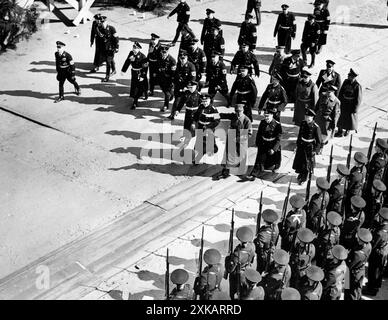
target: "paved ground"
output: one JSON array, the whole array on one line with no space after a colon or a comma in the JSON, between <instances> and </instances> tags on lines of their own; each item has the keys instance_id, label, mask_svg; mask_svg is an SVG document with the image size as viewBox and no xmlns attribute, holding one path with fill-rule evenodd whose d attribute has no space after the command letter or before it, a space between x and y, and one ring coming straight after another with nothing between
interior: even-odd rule
<instances>
[{"instance_id":1,"label":"paved ground","mask_svg":"<svg viewBox=\"0 0 388 320\"><path fill-rule=\"evenodd\" d=\"M170 161L165 154L155 152L162 147L173 150L179 142L176 138L161 144L148 142L146 137L156 132L171 133L180 134L183 114L171 126L158 111L161 101L161 91L133 113L128 108L128 76L117 76L107 84L100 83L104 73L88 74L94 51L88 47L90 23L71 29L57 22L40 31L28 42L20 44L17 51L0 56L0 63L6 77L0 78L0 106L55 128L43 127L1 110L0 163L2 216L3 222L0 226L0 278L0 298L39 298L132 299L163 298L164 257L167 245L170 250L172 268L185 267L194 279L201 226L205 222L205 247L217 247L226 256L230 208L236 208L236 228L241 225L253 225L258 206L256 199L264 189L264 207L281 207L289 177L283 177L276 184L260 180L254 183L240 183L236 177L220 182L213 182L209 177L220 169L211 164L215 159L205 159L208 163L195 168ZM387 45L385 1L354 1L350 7L341 7L346 1L334 1L332 8L333 24L329 36L329 42L313 71L315 77L327 57L337 61L338 69L344 76L350 66L359 68L366 101L362 109L360 130L354 138L354 152L367 149L374 121L379 121L378 136L388 137L386 111L387 66L385 62ZM172 39L176 22L163 17L142 21L129 14L133 10L117 8L104 12L111 18L120 36L120 51L115 61L120 69L133 41L147 42L150 33L157 31L165 39ZM196 6L192 11L192 28L199 35L205 7L212 6L223 21L227 45L226 55L230 60L237 48L238 25L243 19L245 0L233 1L210 1ZM67 86L67 100L60 104L51 103L57 92L53 55L57 39L64 41L77 62L77 75L83 92L80 98L71 93L72 88ZM282 0L263 5L263 23L259 30L258 55L262 70L267 71L275 43L271 33ZM282 119L286 133L283 148L284 159L281 170L283 174L294 173L291 169L296 129L291 123L292 112L289 106ZM37 266L48 265L50 272L50 290L40 290L36 288ZM304 20L312 5L306 1L296 1L293 10L297 15L299 40ZM345 161L348 139L335 139L335 164ZM329 146L318 160L316 176L323 176L326 170ZM257 83L260 94L268 82L268 76L263 74ZM304 186L293 185L293 192L304 193ZM143 157L144 149L155 150L151 157ZM250 163L254 163L255 149L250 148ZM383 299L388 297L386 289L376 298ZM219 100L216 105L223 111L223 101ZM255 128L261 118L255 114ZM341 13L350 11L349 20Z\"/></svg>"}]
</instances>

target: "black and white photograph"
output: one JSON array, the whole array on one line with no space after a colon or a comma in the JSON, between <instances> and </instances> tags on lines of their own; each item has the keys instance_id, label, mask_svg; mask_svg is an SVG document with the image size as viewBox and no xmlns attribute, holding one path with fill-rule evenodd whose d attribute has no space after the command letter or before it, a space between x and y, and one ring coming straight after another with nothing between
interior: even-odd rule
<instances>
[{"instance_id":1,"label":"black and white photograph","mask_svg":"<svg viewBox=\"0 0 388 320\"><path fill-rule=\"evenodd\" d=\"M244 304L242 300L388 300L388 0L0 0L0 300L124 300L140 312L138 319L190 319L189 314L248 320L247 312L257 307ZM190 304L171 300L191 300Z\"/></svg>"}]
</instances>

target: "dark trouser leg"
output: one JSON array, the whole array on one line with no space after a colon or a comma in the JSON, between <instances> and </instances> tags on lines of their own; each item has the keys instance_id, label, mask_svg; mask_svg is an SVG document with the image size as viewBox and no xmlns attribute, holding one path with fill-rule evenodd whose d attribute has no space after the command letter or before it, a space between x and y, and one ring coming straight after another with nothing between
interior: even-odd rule
<instances>
[{"instance_id":1,"label":"dark trouser leg","mask_svg":"<svg viewBox=\"0 0 388 320\"><path fill-rule=\"evenodd\" d=\"M261 23L261 14L260 7L255 7L255 12L257 21L257 25L260 25Z\"/></svg>"},{"instance_id":2,"label":"dark trouser leg","mask_svg":"<svg viewBox=\"0 0 388 320\"><path fill-rule=\"evenodd\" d=\"M310 47L311 60L311 64L310 67L313 67L315 65L315 61L316 55L317 46L313 46L315 47Z\"/></svg>"},{"instance_id":3,"label":"dark trouser leg","mask_svg":"<svg viewBox=\"0 0 388 320\"><path fill-rule=\"evenodd\" d=\"M307 63L307 50L308 46L304 43L302 43L301 46L301 51L303 60L305 63L306 65Z\"/></svg>"},{"instance_id":4,"label":"dark trouser leg","mask_svg":"<svg viewBox=\"0 0 388 320\"><path fill-rule=\"evenodd\" d=\"M266 157L263 150L260 150L260 148L258 148L255 164L251 173L251 176L257 177L263 172L264 168L265 157Z\"/></svg>"},{"instance_id":5,"label":"dark trouser leg","mask_svg":"<svg viewBox=\"0 0 388 320\"><path fill-rule=\"evenodd\" d=\"M164 107L169 108L169 105L172 95L173 97L172 88L173 87L169 86L164 87L163 85L162 90L165 96L164 99Z\"/></svg>"},{"instance_id":6,"label":"dark trouser leg","mask_svg":"<svg viewBox=\"0 0 388 320\"><path fill-rule=\"evenodd\" d=\"M64 78L63 80L62 77L59 81L59 97L63 97L64 95L64 83L66 79Z\"/></svg>"},{"instance_id":7,"label":"dark trouser leg","mask_svg":"<svg viewBox=\"0 0 388 320\"><path fill-rule=\"evenodd\" d=\"M106 57L106 78L109 78L111 72L112 62L113 56L112 56L108 54Z\"/></svg>"},{"instance_id":8,"label":"dark trouser leg","mask_svg":"<svg viewBox=\"0 0 388 320\"><path fill-rule=\"evenodd\" d=\"M149 72L149 88L151 93L155 92L154 91L154 88L157 83L157 73L156 66L150 65Z\"/></svg>"},{"instance_id":9,"label":"dark trouser leg","mask_svg":"<svg viewBox=\"0 0 388 320\"><path fill-rule=\"evenodd\" d=\"M291 35L288 33L286 37L286 42L285 47L286 47L285 49L287 53L289 53L291 49Z\"/></svg>"},{"instance_id":10,"label":"dark trouser leg","mask_svg":"<svg viewBox=\"0 0 388 320\"><path fill-rule=\"evenodd\" d=\"M175 36L172 42L175 43L176 43L179 37L181 31L184 25L184 24L179 22L178 25L178 27L177 27Z\"/></svg>"},{"instance_id":11,"label":"dark trouser leg","mask_svg":"<svg viewBox=\"0 0 388 320\"><path fill-rule=\"evenodd\" d=\"M76 78L74 77L73 79L71 76L66 79L70 82L70 83L74 85L75 90L77 91L79 90L79 86L77 82L76 83Z\"/></svg>"},{"instance_id":12,"label":"dark trouser leg","mask_svg":"<svg viewBox=\"0 0 388 320\"><path fill-rule=\"evenodd\" d=\"M252 122L253 122L252 107L253 106L249 103L247 103L244 107L244 113L251 121Z\"/></svg>"}]
</instances>

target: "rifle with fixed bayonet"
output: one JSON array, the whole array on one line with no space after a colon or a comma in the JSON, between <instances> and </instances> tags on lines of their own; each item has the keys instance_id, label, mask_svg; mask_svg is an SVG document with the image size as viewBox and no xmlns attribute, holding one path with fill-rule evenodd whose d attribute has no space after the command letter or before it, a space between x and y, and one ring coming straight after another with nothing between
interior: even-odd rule
<instances>
[{"instance_id":1,"label":"rifle with fixed bayonet","mask_svg":"<svg viewBox=\"0 0 388 320\"><path fill-rule=\"evenodd\" d=\"M304 206L306 212L308 211L310 199L311 184L312 174L312 169L309 170L309 175L306 188L305 204L305 208Z\"/></svg>"},{"instance_id":2,"label":"rifle with fixed bayonet","mask_svg":"<svg viewBox=\"0 0 388 320\"><path fill-rule=\"evenodd\" d=\"M331 148L329 164L327 172L327 180L330 184L331 176L332 165L333 159L333 146L332 144Z\"/></svg>"},{"instance_id":3,"label":"rifle with fixed bayonet","mask_svg":"<svg viewBox=\"0 0 388 320\"><path fill-rule=\"evenodd\" d=\"M228 272L226 266L229 265L231 258L232 260L233 249L233 245L234 227L234 209L233 207L232 212L231 225L229 239L228 251L229 253L227 257L225 259L225 264L224 279L228 279Z\"/></svg>"},{"instance_id":4,"label":"rifle with fixed bayonet","mask_svg":"<svg viewBox=\"0 0 388 320\"><path fill-rule=\"evenodd\" d=\"M281 228L278 228L283 231L285 224L286 217L287 213L287 209L288 205L290 192L291 188L292 177L291 176L289 183L286 197L284 201L282 209L282 213ZM277 246L279 238L279 233L275 242L275 247Z\"/></svg>"},{"instance_id":5,"label":"rifle with fixed bayonet","mask_svg":"<svg viewBox=\"0 0 388 320\"><path fill-rule=\"evenodd\" d=\"M261 225L262 208L263 206L262 200L263 198L263 191L261 191L259 206L259 212L257 216L256 227L256 236L258 235Z\"/></svg>"},{"instance_id":6,"label":"rifle with fixed bayonet","mask_svg":"<svg viewBox=\"0 0 388 320\"><path fill-rule=\"evenodd\" d=\"M371 158L374 144L376 136L376 132L377 126L378 123L376 121L372 137L372 139L369 146L367 157L367 162L368 164Z\"/></svg>"},{"instance_id":7,"label":"rifle with fixed bayonet","mask_svg":"<svg viewBox=\"0 0 388 320\"><path fill-rule=\"evenodd\" d=\"M349 147L349 151L348 153L346 165L349 170L350 168L351 157L352 149L352 136L354 135L351 135L350 140Z\"/></svg>"},{"instance_id":8,"label":"rifle with fixed bayonet","mask_svg":"<svg viewBox=\"0 0 388 320\"><path fill-rule=\"evenodd\" d=\"M202 226L201 245L200 244L199 258L198 275L195 281L195 285L194 286L195 288L199 288L201 279L202 277L202 269L203 255L204 237L204 226ZM194 298L194 300L197 300L199 294L197 293L195 293Z\"/></svg>"},{"instance_id":9,"label":"rifle with fixed bayonet","mask_svg":"<svg viewBox=\"0 0 388 320\"><path fill-rule=\"evenodd\" d=\"M170 299L169 282L169 251L167 247L166 260L166 264L165 281L165 294L166 300L168 300Z\"/></svg>"}]
</instances>

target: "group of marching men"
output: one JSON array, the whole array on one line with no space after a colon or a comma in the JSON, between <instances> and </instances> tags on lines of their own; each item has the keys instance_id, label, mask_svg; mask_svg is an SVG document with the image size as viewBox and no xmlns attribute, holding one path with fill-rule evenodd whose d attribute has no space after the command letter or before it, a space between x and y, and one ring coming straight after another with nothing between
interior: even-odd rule
<instances>
[{"instance_id":1,"label":"group of marching men","mask_svg":"<svg viewBox=\"0 0 388 320\"><path fill-rule=\"evenodd\" d=\"M167 299L186 300L196 299L205 300L224 300L226 295L222 295L222 280L229 278L229 296L231 300L339 300L344 293L344 300L360 300L363 294L375 296L381 287L383 277L387 270L388 242L388 195L386 186L388 182L388 141L378 138L374 144L374 136L367 156L360 152L354 153L354 166L350 169L350 157L348 156L347 165L337 164L337 178L330 184L330 164L326 178L316 178L317 193L310 198L310 179L304 197L298 194L290 196L291 179L281 213L276 210L268 209L262 211L263 192L260 198L260 208L257 217L256 235L249 225L237 228L236 237L240 242L233 250L234 220L233 210L229 243L229 252L225 259L225 263L221 264L221 253L215 249L208 249L203 254L203 230L201 248L199 258L199 273L195 280L193 289L187 282L190 274L183 269L178 269L165 276L168 289L169 277L176 286L171 292L167 290ZM369 161L370 154L375 143L375 152ZM364 277L367 276L367 285L363 289ZM202 257L207 266L202 270ZM287 212L288 202L293 208Z\"/></svg>"},{"instance_id":2,"label":"group of marching men","mask_svg":"<svg viewBox=\"0 0 388 320\"><path fill-rule=\"evenodd\" d=\"M236 131L234 152L228 150L226 163L218 178L227 178L230 174L230 168L241 167L240 173L246 171L247 141L252 134L253 111L258 94L253 75L260 77L259 61L254 53L257 42L257 29L253 21L252 8L256 11L257 24L260 24L260 1L248 1L245 21L241 24L238 40L239 48L231 62L230 73L238 73L230 91L227 82L227 68L224 62L225 44L221 22L214 16L215 12L208 8L199 40L189 26L190 8L185 0L180 0L179 4L167 17L177 15L178 26L172 43L161 43L159 35L152 33L147 55L141 52L142 46L136 40L121 70L125 73L131 65L131 84L130 95L133 99L132 109L137 108L139 98L153 95L155 86L159 85L164 94L163 112L169 109L170 101L174 100L169 117L172 121L185 107L184 132L184 142L180 149L183 154L191 139L196 136L196 143L190 161L196 165L205 152L210 156L218 152L214 131L222 119L230 119L230 128ZM311 79L311 74L307 67L307 48L312 55L311 68L315 61L315 57L326 43L330 22L330 14L327 7L329 1L317 0L314 4L314 12L308 16L303 32L301 50L291 50L291 43L296 34L297 27L294 14L288 10L290 6L283 4L275 26L274 35L279 42L270 69L271 81L262 96L258 105L259 114L264 111L264 119L259 125L256 141L258 152L254 168L246 177L253 181L266 170L277 171L281 164L281 143L282 128L280 123L281 113L288 103L294 103L294 123L300 127L294 166L300 183L305 182L314 166L314 157L332 137L338 127L336 136L348 135L350 130L357 130L358 123L357 114L362 98L362 88L356 79L359 74L352 68L346 80L341 84L341 77L334 69L335 61L327 60L325 69L320 71L316 84ZM95 46L94 68L90 72L97 72L102 63L106 62L106 77L101 81L108 81L116 72L114 57L119 48L119 39L115 28L107 23L106 17L96 13L91 32L90 44ZM79 96L80 89L75 79L75 67L71 55L64 50L65 43L58 40L56 58L60 93L56 102L64 100L63 85L66 79L73 83ZM234 105L235 113L219 114L213 104L214 98L218 92L224 96L228 107ZM178 61L169 54L169 48L175 45L180 37ZM208 88L208 94L200 93L203 88ZM203 44L203 50L198 44Z\"/></svg>"}]
</instances>

